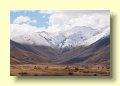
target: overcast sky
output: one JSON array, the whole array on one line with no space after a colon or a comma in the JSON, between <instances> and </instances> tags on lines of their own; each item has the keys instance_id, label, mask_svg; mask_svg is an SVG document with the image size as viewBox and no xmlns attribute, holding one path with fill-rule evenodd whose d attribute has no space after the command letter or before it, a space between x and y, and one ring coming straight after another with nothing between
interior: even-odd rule
<instances>
[{"instance_id":1,"label":"overcast sky","mask_svg":"<svg viewBox=\"0 0 120 86\"><path fill-rule=\"evenodd\" d=\"M26 10L14 10L10 12L10 31L16 33L28 32L41 31L45 31L54 32L67 30L73 28L71 27L80 26L85 26L90 27L94 29L98 29L103 28L107 26L110 26L110 11L108 10Z\"/></svg>"}]
</instances>

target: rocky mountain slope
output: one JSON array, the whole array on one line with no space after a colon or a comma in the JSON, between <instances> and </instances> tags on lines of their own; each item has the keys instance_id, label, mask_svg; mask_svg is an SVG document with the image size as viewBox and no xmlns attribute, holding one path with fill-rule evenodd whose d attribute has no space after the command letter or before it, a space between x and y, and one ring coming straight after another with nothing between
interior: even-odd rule
<instances>
[{"instance_id":1,"label":"rocky mountain slope","mask_svg":"<svg viewBox=\"0 0 120 86\"><path fill-rule=\"evenodd\" d=\"M11 37L10 44L10 50L11 64L39 64L43 63L56 64L94 64L109 65L110 63L110 28L109 26L105 28L101 29L94 29L89 27L83 26L84 27L77 26L75 27L74 27L69 30L61 32L53 33L49 33L44 31L40 32L30 33L23 34L15 37Z\"/></svg>"}]
</instances>

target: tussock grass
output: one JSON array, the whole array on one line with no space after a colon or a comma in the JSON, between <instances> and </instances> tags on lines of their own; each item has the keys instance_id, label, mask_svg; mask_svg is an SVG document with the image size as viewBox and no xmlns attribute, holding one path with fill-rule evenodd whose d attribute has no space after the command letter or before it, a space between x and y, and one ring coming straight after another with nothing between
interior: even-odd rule
<instances>
[{"instance_id":1,"label":"tussock grass","mask_svg":"<svg viewBox=\"0 0 120 86\"><path fill-rule=\"evenodd\" d=\"M13 76L109 76L110 74L110 68L108 67L104 67L104 68L102 67L98 67L100 68L96 67L88 67L74 66L58 65L48 65L50 66L46 65L11 65L10 68L10 75Z\"/></svg>"}]
</instances>

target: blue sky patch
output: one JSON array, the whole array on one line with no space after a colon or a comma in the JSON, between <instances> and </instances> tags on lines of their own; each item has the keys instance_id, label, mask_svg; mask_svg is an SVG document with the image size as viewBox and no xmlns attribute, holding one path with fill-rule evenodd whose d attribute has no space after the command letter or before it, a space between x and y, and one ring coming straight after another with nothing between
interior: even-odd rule
<instances>
[{"instance_id":1,"label":"blue sky patch","mask_svg":"<svg viewBox=\"0 0 120 86\"><path fill-rule=\"evenodd\" d=\"M22 11L11 11L10 14L10 24L13 24L15 19L20 16L22 16L26 17L26 16L30 18L30 20L36 20L37 23L28 23L33 26L40 27L40 28L43 27L47 28L48 26L49 18L50 14L41 14L40 11L36 11L32 12L33 11L28 11L24 10L26 11L20 10ZM27 22L25 22L20 23L23 24Z\"/></svg>"}]
</instances>

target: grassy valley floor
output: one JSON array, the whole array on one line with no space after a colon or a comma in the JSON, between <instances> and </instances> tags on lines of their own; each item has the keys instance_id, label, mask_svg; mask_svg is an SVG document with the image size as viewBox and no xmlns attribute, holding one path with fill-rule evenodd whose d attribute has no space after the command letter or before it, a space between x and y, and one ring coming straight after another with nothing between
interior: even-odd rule
<instances>
[{"instance_id":1,"label":"grassy valley floor","mask_svg":"<svg viewBox=\"0 0 120 86\"><path fill-rule=\"evenodd\" d=\"M74 66L62 65L45 65L47 64L43 65L38 65L26 64L24 65L11 65L10 68L10 75L13 76L110 76L110 69L109 67L97 66L78 66L72 65Z\"/></svg>"}]
</instances>

